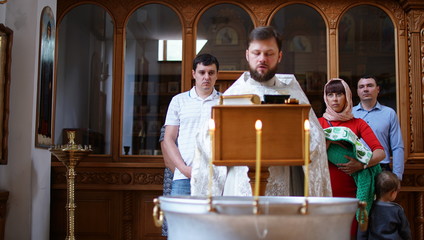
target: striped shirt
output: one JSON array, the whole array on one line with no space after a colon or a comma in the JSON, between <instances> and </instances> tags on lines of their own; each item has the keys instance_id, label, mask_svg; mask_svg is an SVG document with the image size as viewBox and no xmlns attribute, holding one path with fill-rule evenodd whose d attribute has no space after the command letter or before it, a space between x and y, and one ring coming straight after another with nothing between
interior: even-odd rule
<instances>
[{"instance_id":1,"label":"striped shirt","mask_svg":"<svg viewBox=\"0 0 424 240\"><path fill-rule=\"evenodd\" d=\"M186 165L191 167L194 156L196 135L201 128L211 117L211 107L218 104L220 93L214 89L211 95L204 99L198 96L195 90L195 86L189 91L181 93L173 97L168 108L167 117L166 115L165 125L170 125L179 126L179 130L177 140L179 151ZM188 179L177 169L175 169L173 180Z\"/></svg>"}]
</instances>

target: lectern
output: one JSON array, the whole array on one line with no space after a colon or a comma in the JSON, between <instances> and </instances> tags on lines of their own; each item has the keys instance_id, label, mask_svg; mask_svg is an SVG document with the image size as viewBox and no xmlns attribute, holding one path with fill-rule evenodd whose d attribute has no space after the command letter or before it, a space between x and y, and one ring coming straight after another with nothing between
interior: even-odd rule
<instances>
[{"instance_id":1,"label":"lectern","mask_svg":"<svg viewBox=\"0 0 424 240\"><path fill-rule=\"evenodd\" d=\"M255 157L256 149L255 120L262 120L262 155L261 157L262 167L291 165L289 166L304 165L305 144L304 121L309 118L310 104L261 104L259 105L220 105L212 107L212 116L215 122L216 128L213 146L213 164L219 166L245 166L254 167L256 159Z\"/></svg>"}]
</instances>

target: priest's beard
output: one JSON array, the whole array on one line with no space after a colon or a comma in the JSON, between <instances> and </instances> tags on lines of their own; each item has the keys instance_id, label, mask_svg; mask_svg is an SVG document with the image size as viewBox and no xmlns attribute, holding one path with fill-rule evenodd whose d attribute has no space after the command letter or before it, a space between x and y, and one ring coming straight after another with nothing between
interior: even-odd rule
<instances>
[{"instance_id":1,"label":"priest's beard","mask_svg":"<svg viewBox=\"0 0 424 240\"><path fill-rule=\"evenodd\" d=\"M252 69L250 66L250 74L251 78L252 78L258 82L265 82L269 80L274 77L277 71L277 65L272 68L271 68L264 74L259 73L256 69Z\"/></svg>"}]
</instances>

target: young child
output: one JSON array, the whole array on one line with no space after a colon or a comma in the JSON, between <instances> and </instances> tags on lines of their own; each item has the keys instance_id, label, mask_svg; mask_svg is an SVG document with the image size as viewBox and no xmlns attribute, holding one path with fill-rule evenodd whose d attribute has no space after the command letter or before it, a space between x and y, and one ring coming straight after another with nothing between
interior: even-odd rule
<instances>
[{"instance_id":1,"label":"young child","mask_svg":"<svg viewBox=\"0 0 424 240\"><path fill-rule=\"evenodd\" d=\"M366 239L370 240L377 239L397 239L408 240L412 239L409 224L404 212L403 208L399 205L393 202L397 196L400 189L400 182L397 176L391 172L387 171L382 171L376 178L376 183L375 190L377 199L374 202L369 215L369 221L368 230L364 232L359 231L358 235L358 239Z\"/></svg>"}]
</instances>

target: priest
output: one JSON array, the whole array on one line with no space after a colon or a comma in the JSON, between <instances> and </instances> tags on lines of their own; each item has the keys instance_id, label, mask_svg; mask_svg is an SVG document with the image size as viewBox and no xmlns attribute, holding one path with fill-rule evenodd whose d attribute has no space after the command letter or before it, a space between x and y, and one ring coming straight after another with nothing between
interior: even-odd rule
<instances>
[{"instance_id":1,"label":"priest","mask_svg":"<svg viewBox=\"0 0 424 240\"><path fill-rule=\"evenodd\" d=\"M260 96L262 101L265 94L288 94L292 98L298 99L300 104L310 104L307 98L293 74L276 74L278 64L282 59L281 41L278 33L270 26L256 28L250 33L248 48L246 52L246 58L249 64L249 72L243 73L240 77L223 95L255 94ZM309 166L309 190L310 196L332 196L324 134L315 114L311 108L309 115L311 126L310 158L312 162ZM303 196L304 174L301 166L270 166L269 170L270 174L265 193L270 196ZM240 196L251 196L252 192L248 175L248 167L242 166L234 167L214 167L213 195ZM197 137L197 146L192 170L191 189L192 195L203 196L208 194L208 177L209 171L207 166L211 153L208 131L200 131Z\"/></svg>"}]
</instances>

